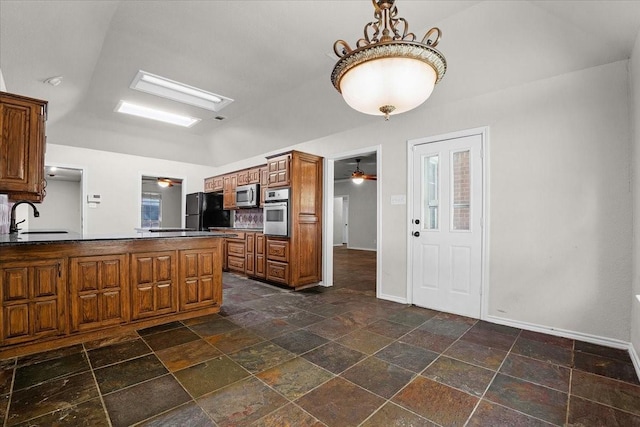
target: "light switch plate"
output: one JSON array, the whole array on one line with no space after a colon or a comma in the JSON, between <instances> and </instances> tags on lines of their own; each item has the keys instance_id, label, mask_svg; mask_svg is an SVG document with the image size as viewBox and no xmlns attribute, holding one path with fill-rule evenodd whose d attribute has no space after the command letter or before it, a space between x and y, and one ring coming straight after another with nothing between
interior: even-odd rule
<instances>
[{"instance_id":1,"label":"light switch plate","mask_svg":"<svg viewBox=\"0 0 640 427\"><path fill-rule=\"evenodd\" d=\"M406 195L392 195L391 198L391 205L405 205L406 203Z\"/></svg>"}]
</instances>

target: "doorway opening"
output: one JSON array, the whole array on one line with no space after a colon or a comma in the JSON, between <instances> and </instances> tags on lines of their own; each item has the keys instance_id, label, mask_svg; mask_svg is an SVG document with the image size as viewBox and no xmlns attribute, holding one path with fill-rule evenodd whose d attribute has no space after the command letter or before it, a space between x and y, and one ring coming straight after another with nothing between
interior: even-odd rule
<instances>
[{"instance_id":1,"label":"doorway opening","mask_svg":"<svg viewBox=\"0 0 640 427\"><path fill-rule=\"evenodd\" d=\"M68 167L53 165L45 166L46 195L42 202L38 204L39 217L35 218L32 210L28 208L28 225L24 228L65 230L74 233L83 233L84 204L83 199L85 192L83 186L83 176L84 172L82 168Z\"/></svg>"},{"instance_id":2,"label":"doorway opening","mask_svg":"<svg viewBox=\"0 0 640 427\"><path fill-rule=\"evenodd\" d=\"M326 262L325 280L328 285L374 296L378 296L379 282L379 225L380 221L379 206L379 185L377 178L379 171L379 147L372 147L365 149L341 154L327 161L327 175L326 190L328 205L328 212L326 236L333 236L327 239L325 250ZM363 171L368 178L357 184L351 178L355 170Z\"/></svg>"},{"instance_id":3,"label":"doorway opening","mask_svg":"<svg viewBox=\"0 0 640 427\"><path fill-rule=\"evenodd\" d=\"M141 182L140 209L140 228L148 229L167 228L178 228L182 227L184 215L183 214L183 196L182 192L183 182L182 178L171 178L146 175L142 175Z\"/></svg>"}]
</instances>

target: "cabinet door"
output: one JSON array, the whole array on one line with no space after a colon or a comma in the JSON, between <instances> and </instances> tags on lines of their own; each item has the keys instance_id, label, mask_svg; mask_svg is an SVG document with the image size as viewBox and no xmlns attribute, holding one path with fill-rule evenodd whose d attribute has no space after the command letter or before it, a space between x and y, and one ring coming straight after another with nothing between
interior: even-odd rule
<instances>
[{"instance_id":1,"label":"cabinet door","mask_svg":"<svg viewBox=\"0 0 640 427\"><path fill-rule=\"evenodd\" d=\"M70 278L71 328L72 332L94 329L126 322L128 321L128 277L127 258L125 254L115 254L102 256L70 258Z\"/></svg>"},{"instance_id":2,"label":"cabinet door","mask_svg":"<svg viewBox=\"0 0 640 427\"><path fill-rule=\"evenodd\" d=\"M214 188L214 178L212 177L210 178L206 178L204 181L204 192L206 193L215 191Z\"/></svg>"},{"instance_id":3,"label":"cabinet door","mask_svg":"<svg viewBox=\"0 0 640 427\"><path fill-rule=\"evenodd\" d=\"M291 153L269 159L267 164L268 172L268 187L275 187L290 186Z\"/></svg>"},{"instance_id":4,"label":"cabinet door","mask_svg":"<svg viewBox=\"0 0 640 427\"><path fill-rule=\"evenodd\" d=\"M237 184L238 186L247 185L249 182L249 172L248 170L244 170L237 173Z\"/></svg>"},{"instance_id":5,"label":"cabinet door","mask_svg":"<svg viewBox=\"0 0 640 427\"><path fill-rule=\"evenodd\" d=\"M171 313L177 311L176 260L176 253L172 251L161 251L163 252L141 253L131 254L131 312L133 320Z\"/></svg>"},{"instance_id":6,"label":"cabinet door","mask_svg":"<svg viewBox=\"0 0 640 427\"><path fill-rule=\"evenodd\" d=\"M223 199L223 209L236 209L236 195L235 191L237 186L237 175L235 174L224 176L223 180L224 184Z\"/></svg>"},{"instance_id":7,"label":"cabinet door","mask_svg":"<svg viewBox=\"0 0 640 427\"><path fill-rule=\"evenodd\" d=\"M65 334L66 330L65 294L66 290L65 259L53 259L24 262L6 263L0 270L0 298L2 302L2 310L0 314L0 323L2 327L2 345L31 341L43 337Z\"/></svg>"},{"instance_id":8,"label":"cabinet door","mask_svg":"<svg viewBox=\"0 0 640 427\"><path fill-rule=\"evenodd\" d=\"M261 169L259 168L253 168L248 171L248 183L251 184L259 184L261 180Z\"/></svg>"},{"instance_id":9,"label":"cabinet door","mask_svg":"<svg viewBox=\"0 0 640 427\"><path fill-rule=\"evenodd\" d=\"M180 263L179 267L180 285L180 310L186 310L218 305L221 303L222 295L221 256L220 246L222 242L221 240L217 245L209 249L186 250L180 251Z\"/></svg>"},{"instance_id":10,"label":"cabinet door","mask_svg":"<svg viewBox=\"0 0 640 427\"><path fill-rule=\"evenodd\" d=\"M255 276L259 278L266 278L266 260L265 253L266 239L263 233L256 233L255 248Z\"/></svg>"},{"instance_id":11,"label":"cabinet door","mask_svg":"<svg viewBox=\"0 0 640 427\"><path fill-rule=\"evenodd\" d=\"M264 207L264 201L266 196L266 192L268 188L269 176L269 171L267 167L266 166L260 169L261 181L260 179L261 190L260 207Z\"/></svg>"},{"instance_id":12,"label":"cabinet door","mask_svg":"<svg viewBox=\"0 0 640 427\"><path fill-rule=\"evenodd\" d=\"M41 201L43 197L44 177L44 126L46 102L4 93L0 97L0 193L8 193L11 200L23 199L35 201Z\"/></svg>"},{"instance_id":13,"label":"cabinet door","mask_svg":"<svg viewBox=\"0 0 640 427\"><path fill-rule=\"evenodd\" d=\"M256 233L250 232L246 232L246 252L245 273L249 276L255 276L255 237Z\"/></svg>"},{"instance_id":14,"label":"cabinet door","mask_svg":"<svg viewBox=\"0 0 640 427\"><path fill-rule=\"evenodd\" d=\"M217 177L213 177L212 191L216 192L220 192L223 191L224 185L222 176L215 176Z\"/></svg>"}]
</instances>

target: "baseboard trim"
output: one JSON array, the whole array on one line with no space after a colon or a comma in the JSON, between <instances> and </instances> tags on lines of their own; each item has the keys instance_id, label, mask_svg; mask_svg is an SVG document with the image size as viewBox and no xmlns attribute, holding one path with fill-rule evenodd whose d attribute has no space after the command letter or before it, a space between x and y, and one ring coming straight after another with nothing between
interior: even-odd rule
<instances>
[{"instance_id":1,"label":"baseboard trim","mask_svg":"<svg viewBox=\"0 0 640 427\"><path fill-rule=\"evenodd\" d=\"M636 373L639 379L640 377L640 358L633 345L633 344L629 343L629 347L628 350L632 361L635 368Z\"/></svg>"},{"instance_id":2,"label":"baseboard trim","mask_svg":"<svg viewBox=\"0 0 640 427\"><path fill-rule=\"evenodd\" d=\"M484 320L495 323L518 328L566 338L575 339L590 343L621 349L629 349L630 343L625 341L584 333L556 328L525 322L488 315Z\"/></svg>"},{"instance_id":3,"label":"baseboard trim","mask_svg":"<svg viewBox=\"0 0 640 427\"><path fill-rule=\"evenodd\" d=\"M376 298L385 300L402 304L408 304L406 298L403 298L391 295L379 293Z\"/></svg>"},{"instance_id":4,"label":"baseboard trim","mask_svg":"<svg viewBox=\"0 0 640 427\"><path fill-rule=\"evenodd\" d=\"M494 323L547 334L567 338L574 339L599 345L626 350L628 351L637 375L640 379L640 358L631 343L616 339L608 338L590 334L567 330L543 326L526 322L522 322L489 315L484 320Z\"/></svg>"}]
</instances>

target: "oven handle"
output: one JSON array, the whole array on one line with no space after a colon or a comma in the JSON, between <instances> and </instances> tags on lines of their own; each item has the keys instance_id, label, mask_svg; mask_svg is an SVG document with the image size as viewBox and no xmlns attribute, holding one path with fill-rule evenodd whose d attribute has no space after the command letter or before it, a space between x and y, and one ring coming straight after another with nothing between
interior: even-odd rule
<instances>
[{"instance_id":1,"label":"oven handle","mask_svg":"<svg viewBox=\"0 0 640 427\"><path fill-rule=\"evenodd\" d=\"M288 204L288 202L268 202L266 201L264 206L265 208L270 207L278 207L285 206L285 208Z\"/></svg>"}]
</instances>

